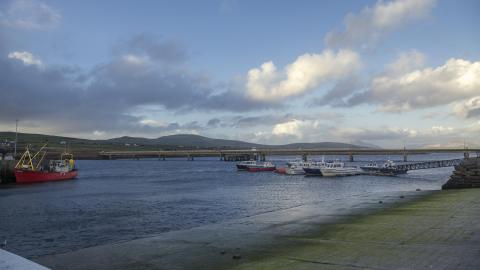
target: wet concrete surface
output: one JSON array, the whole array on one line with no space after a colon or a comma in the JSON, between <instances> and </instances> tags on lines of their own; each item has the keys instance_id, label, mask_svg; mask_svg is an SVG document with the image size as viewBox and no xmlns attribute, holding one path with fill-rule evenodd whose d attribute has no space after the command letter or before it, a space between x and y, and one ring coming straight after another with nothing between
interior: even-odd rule
<instances>
[{"instance_id":1,"label":"wet concrete surface","mask_svg":"<svg viewBox=\"0 0 480 270\"><path fill-rule=\"evenodd\" d=\"M407 222L397 224L404 212L406 220L412 217L411 236L424 231L417 230L434 226L440 221L446 221L444 216L451 212L443 211L439 217L436 205L420 207L415 205L438 197L439 191L416 191L372 194L359 203L346 204L342 202L326 206L320 203L313 203L214 224L183 230L164 233L157 236L112 244L98 246L61 254L39 257L34 260L53 269L227 269L239 267L243 269L317 269L325 267L369 268L369 260L356 262L362 253L370 249L394 253L389 239L383 239L384 235L398 236L395 230L396 226L403 226L397 230L405 231ZM398 254L405 257L420 248L417 244L414 248ZM374 223L378 216L387 218L378 224ZM412 206L419 211L402 211L402 207L409 210ZM373 225L364 223L364 219L372 219ZM371 263L373 269L384 269L376 264ZM342 255L342 246L348 247ZM334 251L334 255L326 255L330 251ZM441 248L448 247L448 243ZM397 240L401 243L404 239Z\"/></svg>"},{"instance_id":2,"label":"wet concrete surface","mask_svg":"<svg viewBox=\"0 0 480 270\"><path fill-rule=\"evenodd\" d=\"M480 189L470 189L468 190L440 191L422 199L410 202L394 207L385 209L375 214L359 217L347 222L342 222L329 226L322 232L302 237L295 237L296 241L304 241L303 245L287 248L277 254L254 261L241 264L233 269L479 269L480 265Z\"/></svg>"}]
</instances>

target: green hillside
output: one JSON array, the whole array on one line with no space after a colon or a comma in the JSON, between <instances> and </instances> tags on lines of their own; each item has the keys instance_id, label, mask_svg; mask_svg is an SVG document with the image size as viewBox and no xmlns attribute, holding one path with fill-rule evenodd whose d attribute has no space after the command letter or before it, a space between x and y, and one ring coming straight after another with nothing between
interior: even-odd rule
<instances>
[{"instance_id":1,"label":"green hillside","mask_svg":"<svg viewBox=\"0 0 480 270\"><path fill-rule=\"evenodd\" d=\"M48 142L49 148L64 148L67 146L70 150L79 151L137 150L156 150L193 149L237 149L264 148L310 149L329 148L350 148L355 149L367 147L351 144L332 142L306 143L298 143L283 145L264 145L234 140L216 139L190 134L182 134L165 136L154 139L127 136L103 140L93 140L51 135L22 133L18 133L18 146L20 150L27 144L38 146ZM0 141L14 141L15 137L15 132L0 132Z\"/></svg>"}]
</instances>

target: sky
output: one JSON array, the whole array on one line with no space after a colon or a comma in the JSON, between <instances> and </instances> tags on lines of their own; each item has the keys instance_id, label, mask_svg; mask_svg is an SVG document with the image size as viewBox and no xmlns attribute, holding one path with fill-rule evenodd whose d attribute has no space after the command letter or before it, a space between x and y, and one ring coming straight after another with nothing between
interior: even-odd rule
<instances>
[{"instance_id":1,"label":"sky","mask_svg":"<svg viewBox=\"0 0 480 270\"><path fill-rule=\"evenodd\" d=\"M0 4L0 131L15 130L15 119L19 120L20 131L96 139L130 136L154 138L166 135L186 133L267 144L331 141L353 143L369 143L384 147L439 147L480 146L480 5L477 0L306 1L242 1L238 0L194 1L119 1L2 0Z\"/></svg>"}]
</instances>

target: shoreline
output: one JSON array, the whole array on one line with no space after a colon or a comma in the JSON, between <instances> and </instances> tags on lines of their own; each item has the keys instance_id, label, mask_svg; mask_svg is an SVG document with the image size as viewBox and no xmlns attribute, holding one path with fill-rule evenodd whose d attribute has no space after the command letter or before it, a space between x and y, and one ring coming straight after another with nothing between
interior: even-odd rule
<instances>
[{"instance_id":1,"label":"shoreline","mask_svg":"<svg viewBox=\"0 0 480 270\"><path fill-rule=\"evenodd\" d=\"M377 215L383 212L411 203L421 201L443 191L408 191L404 192L374 193L365 198L360 198L349 206L339 202L334 208L330 205L322 206L321 202L259 214L244 218L197 227L186 230L168 232L155 236L128 241L86 248L66 253L33 258L37 262L53 269L190 269L228 269L258 262L284 254L292 249L301 248L306 244L305 238L321 235L329 230L334 226L354 222L358 219Z\"/></svg>"}]
</instances>

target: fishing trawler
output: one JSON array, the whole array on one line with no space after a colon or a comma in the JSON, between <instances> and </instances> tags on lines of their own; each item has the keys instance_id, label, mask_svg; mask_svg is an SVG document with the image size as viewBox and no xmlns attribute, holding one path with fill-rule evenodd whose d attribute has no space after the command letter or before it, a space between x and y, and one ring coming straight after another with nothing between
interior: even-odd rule
<instances>
[{"instance_id":1,"label":"fishing trawler","mask_svg":"<svg viewBox=\"0 0 480 270\"><path fill-rule=\"evenodd\" d=\"M45 149L46 145L45 143L36 154L32 154L28 145L25 151L16 165L14 171L17 183L34 183L51 181L66 180L75 178L78 174L72 154L66 152L62 153L59 160L51 160L48 162L48 166L43 166L46 153Z\"/></svg>"}]
</instances>

